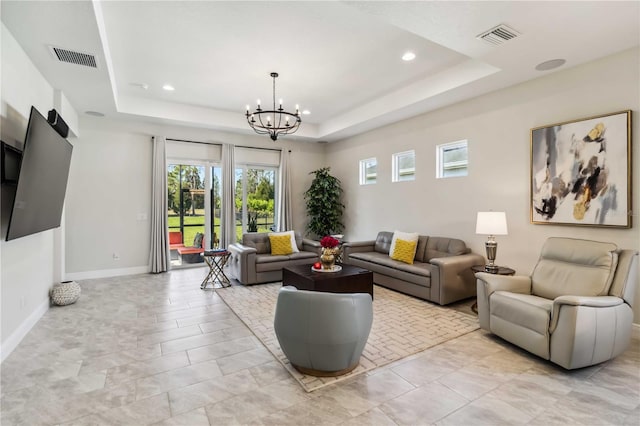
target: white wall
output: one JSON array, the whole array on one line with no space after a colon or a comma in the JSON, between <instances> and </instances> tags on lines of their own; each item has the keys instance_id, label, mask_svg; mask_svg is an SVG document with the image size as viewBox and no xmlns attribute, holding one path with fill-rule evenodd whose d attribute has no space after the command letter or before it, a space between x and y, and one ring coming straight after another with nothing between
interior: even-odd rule
<instances>
[{"instance_id":1,"label":"white wall","mask_svg":"<svg viewBox=\"0 0 640 426\"><path fill-rule=\"evenodd\" d=\"M378 230L393 230L416 231L426 235L455 237L465 240L473 251L484 255L484 236L475 235L476 211L506 211L510 235L496 237L499 244L497 263L515 268L519 274L529 274L536 262L543 242L550 236L563 236L616 242L620 248L640 249L639 217L640 187L637 175L640 168L640 149L636 149L639 132L638 115L640 108L640 50L634 49L601 60L550 75L391 125L330 145L327 154L328 162L336 176L341 179L345 189L346 219L345 239L349 240L374 239ZM632 198L634 227L630 229L611 229L530 224L529 216L530 128L627 109L633 110L633 169L635 173ZM435 179L435 155L436 145L468 138L469 146L469 176L447 179ZM416 150L416 181L391 183L391 155L409 149ZM378 160L378 184L361 186L358 182L358 161L375 156ZM640 290L636 294L635 322L640 323Z\"/></svg>"},{"instance_id":2,"label":"white wall","mask_svg":"<svg viewBox=\"0 0 640 426\"><path fill-rule=\"evenodd\" d=\"M151 161L152 145L150 136L131 133L121 133L116 130L97 131L83 127L82 132L75 145L69 182L66 207L66 272L68 278L79 279L73 272L99 271L116 268L132 273L146 272L146 267L139 270L131 269L147 265L149 257L149 220L137 221L138 213L150 214L151 173Z\"/></svg>"},{"instance_id":3,"label":"white wall","mask_svg":"<svg viewBox=\"0 0 640 426\"><path fill-rule=\"evenodd\" d=\"M2 189L2 232L0 236L0 258L1 340L2 344L1 359L5 358L49 307L48 292L56 280L55 269L60 267L56 263L60 258L61 242L54 238L54 230L47 231L10 241L5 241L7 222L15 189L4 185ZM35 106L44 116L55 104L54 89L39 72L4 25L0 26L1 45L0 124L2 141L21 147L24 137L31 106ZM70 117L76 117L75 111L69 105L67 110Z\"/></svg>"},{"instance_id":4,"label":"white wall","mask_svg":"<svg viewBox=\"0 0 640 426\"><path fill-rule=\"evenodd\" d=\"M230 143L236 145L291 150L294 227L303 232L306 220L302 195L311 182L310 172L324 165L324 145L283 139L273 144L267 137L233 134L193 128L134 122L129 120L82 116L80 120L80 136L75 144L66 203L66 279L79 279L147 272L148 268L150 241L150 220L137 220L139 212L150 216L151 194L152 135L162 135L168 138L205 142ZM113 253L118 253L118 260L113 259Z\"/></svg>"}]
</instances>

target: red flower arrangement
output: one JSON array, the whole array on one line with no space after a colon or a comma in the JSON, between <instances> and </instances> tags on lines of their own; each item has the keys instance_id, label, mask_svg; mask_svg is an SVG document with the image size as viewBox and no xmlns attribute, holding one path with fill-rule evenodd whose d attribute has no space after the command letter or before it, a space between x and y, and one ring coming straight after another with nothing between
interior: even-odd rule
<instances>
[{"instance_id":1,"label":"red flower arrangement","mask_svg":"<svg viewBox=\"0 0 640 426\"><path fill-rule=\"evenodd\" d=\"M321 247L326 248L333 248L337 247L340 243L337 239L328 235L322 238L320 242Z\"/></svg>"}]
</instances>

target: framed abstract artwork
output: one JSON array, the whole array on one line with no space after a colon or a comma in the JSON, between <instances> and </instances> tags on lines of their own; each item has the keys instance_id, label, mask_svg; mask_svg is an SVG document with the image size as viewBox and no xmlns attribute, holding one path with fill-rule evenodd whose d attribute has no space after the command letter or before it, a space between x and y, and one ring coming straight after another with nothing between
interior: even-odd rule
<instances>
[{"instance_id":1,"label":"framed abstract artwork","mask_svg":"<svg viewBox=\"0 0 640 426\"><path fill-rule=\"evenodd\" d=\"M632 226L631 219L631 111L627 110L578 120L533 128L530 135L531 162L530 167L530 217L533 224L544 224L628 228Z\"/></svg>"}]
</instances>

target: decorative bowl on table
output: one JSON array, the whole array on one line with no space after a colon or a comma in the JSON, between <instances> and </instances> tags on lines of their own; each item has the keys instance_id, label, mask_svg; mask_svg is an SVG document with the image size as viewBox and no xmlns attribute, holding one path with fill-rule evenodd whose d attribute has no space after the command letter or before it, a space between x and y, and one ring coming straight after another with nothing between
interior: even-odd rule
<instances>
[{"instance_id":1,"label":"decorative bowl on table","mask_svg":"<svg viewBox=\"0 0 640 426\"><path fill-rule=\"evenodd\" d=\"M333 268L329 269L317 268L316 267L312 265L311 267L312 271L317 272L327 273L338 272L342 270L342 266L338 265L334 265Z\"/></svg>"}]
</instances>

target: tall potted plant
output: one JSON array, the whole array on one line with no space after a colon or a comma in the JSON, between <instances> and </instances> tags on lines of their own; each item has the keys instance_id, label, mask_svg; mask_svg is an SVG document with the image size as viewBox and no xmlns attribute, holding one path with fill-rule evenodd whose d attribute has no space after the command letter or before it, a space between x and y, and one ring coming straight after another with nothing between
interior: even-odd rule
<instances>
[{"instance_id":1,"label":"tall potted plant","mask_svg":"<svg viewBox=\"0 0 640 426\"><path fill-rule=\"evenodd\" d=\"M335 233L341 232L344 227L342 220L344 205L341 201L342 189L340 180L330 174L330 168L326 167L314 171L310 173L315 175L310 187L304 194L309 221L307 225L307 230L318 238Z\"/></svg>"}]
</instances>

